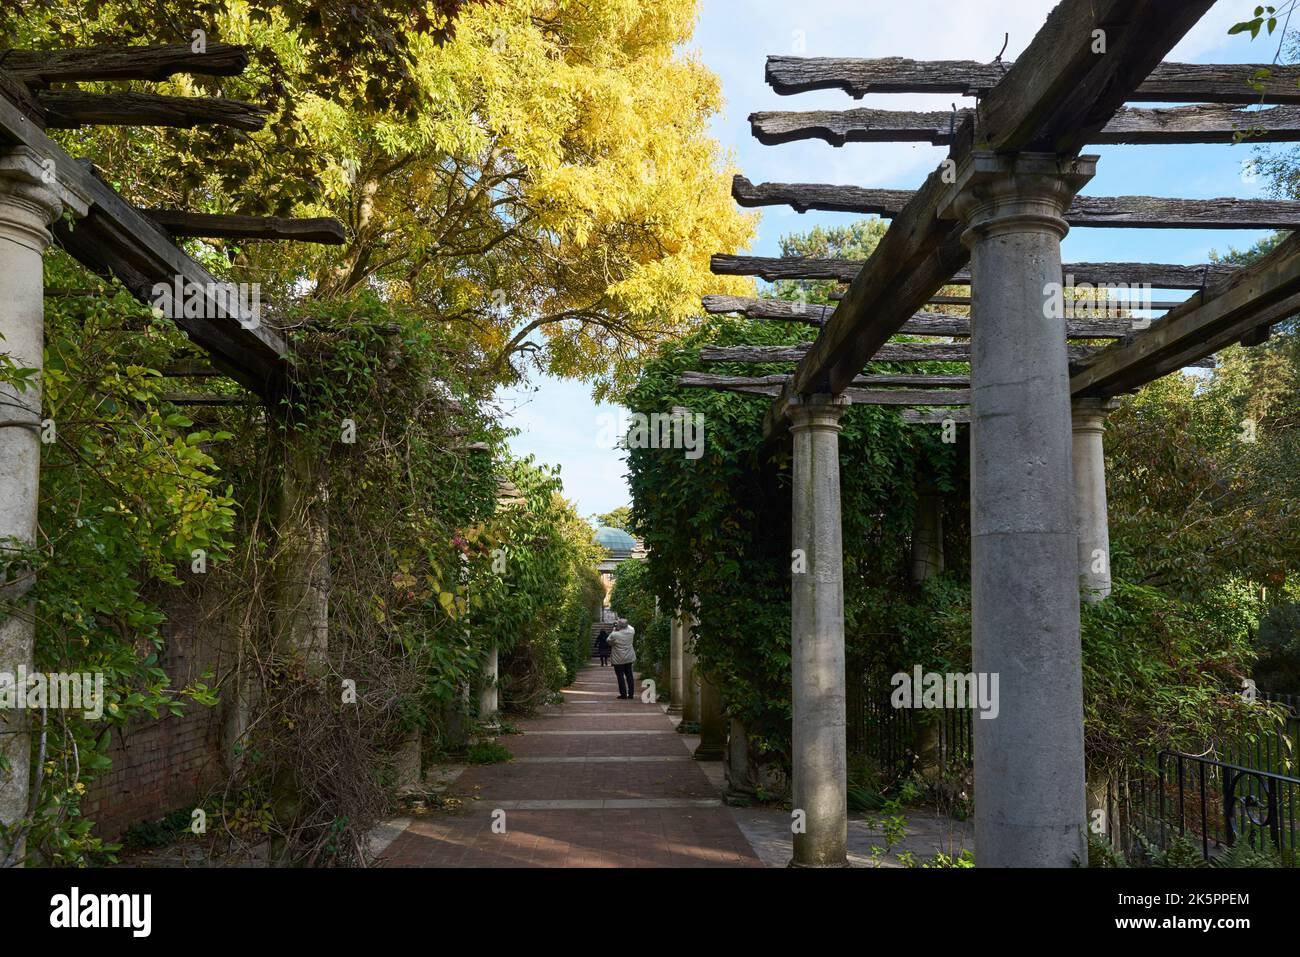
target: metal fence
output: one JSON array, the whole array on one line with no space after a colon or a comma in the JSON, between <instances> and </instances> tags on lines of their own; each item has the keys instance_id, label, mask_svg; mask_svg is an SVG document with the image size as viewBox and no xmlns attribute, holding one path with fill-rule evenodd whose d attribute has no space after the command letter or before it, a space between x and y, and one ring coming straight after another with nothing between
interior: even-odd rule
<instances>
[{"instance_id":1,"label":"metal fence","mask_svg":"<svg viewBox=\"0 0 1300 957\"><path fill-rule=\"evenodd\" d=\"M923 765L956 771L971 767L973 758L972 733L972 708L922 710L893 707L890 700L894 689L890 679L892 673L871 669L857 671L848 682L846 702L847 745L850 755L867 755L883 770L905 775Z\"/></svg>"},{"instance_id":2,"label":"metal fence","mask_svg":"<svg viewBox=\"0 0 1300 957\"><path fill-rule=\"evenodd\" d=\"M1205 756L1169 751L1156 756L1151 766L1139 768L1108 786L1106 816L1109 839L1135 865L1148 860L1152 852L1167 849L1176 833L1193 842L1210 861L1244 839L1255 849L1268 845L1289 866L1300 864L1296 841L1300 834L1300 762L1295 751L1300 743L1300 697L1259 691L1257 699L1283 705L1289 715L1281 726L1253 737L1215 742ZM919 769L962 773L973 766L972 708L923 710L892 707L891 673L877 669L854 668L847 686L847 741L849 754L868 756L884 771L901 777Z\"/></svg>"}]
</instances>

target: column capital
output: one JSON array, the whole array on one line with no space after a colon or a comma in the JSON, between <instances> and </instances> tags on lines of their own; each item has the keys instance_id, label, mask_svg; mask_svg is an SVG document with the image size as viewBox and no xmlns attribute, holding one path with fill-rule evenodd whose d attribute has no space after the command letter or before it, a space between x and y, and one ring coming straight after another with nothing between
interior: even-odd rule
<instances>
[{"instance_id":1,"label":"column capital","mask_svg":"<svg viewBox=\"0 0 1300 957\"><path fill-rule=\"evenodd\" d=\"M1118 408L1120 404L1119 400L1112 398L1085 397L1073 399L1071 407L1072 431L1077 434L1089 432L1104 433L1106 420L1111 412Z\"/></svg>"},{"instance_id":2,"label":"column capital","mask_svg":"<svg viewBox=\"0 0 1300 957\"><path fill-rule=\"evenodd\" d=\"M77 189L59 179L52 162L30 147L23 145L0 152L0 236L42 252L51 240L49 226L67 210L77 217L86 216L91 200Z\"/></svg>"},{"instance_id":3,"label":"column capital","mask_svg":"<svg viewBox=\"0 0 1300 957\"><path fill-rule=\"evenodd\" d=\"M840 419L844 411L849 407L850 403L847 397L827 394L816 394L812 395L795 395L787 406L791 432L798 432L807 430L839 432L841 427Z\"/></svg>"},{"instance_id":4,"label":"column capital","mask_svg":"<svg viewBox=\"0 0 1300 957\"><path fill-rule=\"evenodd\" d=\"M1063 239L1069 228L1064 215L1075 195L1095 174L1097 156L1067 158L1048 153L1023 153L1007 155L975 150L957 168L956 178L947 198L940 203L939 215L965 221L968 227L961 240L969 248L978 240L1008 233L1052 231Z\"/></svg>"}]
</instances>

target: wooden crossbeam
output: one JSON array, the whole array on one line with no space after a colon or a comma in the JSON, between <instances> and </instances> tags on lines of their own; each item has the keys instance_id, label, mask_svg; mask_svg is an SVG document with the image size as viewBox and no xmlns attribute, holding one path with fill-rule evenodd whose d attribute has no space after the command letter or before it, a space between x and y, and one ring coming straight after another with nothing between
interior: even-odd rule
<instances>
[{"instance_id":1,"label":"wooden crossbeam","mask_svg":"<svg viewBox=\"0 0 1300 957\"><path fill-rule=\"evenodd\" d=\"M821 327L832 313L835 307L782 300L712 295L701 298L706 312L712 314L737 313L750 318L799 323ZM970 317L919 312L898 329L901 334L923 336L971 336ZM1080 317L1067 319L1067 337L1092 339L1121 338L1132 334L1135 328L1133 319ZM1149 324L1144 319L1138 328Z\"/></svg>"},{"instance_id":2,"label":"wooden crossbeam","mask_svg":"<svg viewBox=\"0 0 1300 957\"><path fill-rule=\"evenodd\" d=\"M751 345L719 346L705 346L700 349L700 361L707 363L733 362L744 363L801 362L810 354L813 344L785 346ZM969 362L971 353L970 343L905 343L889 342L880 346L865 362L931 362L936 361ZM1101 347L1076 346L1067 346L1071 362L1080 361L1099 352Z\"/></svg>"},{"instance_id":3,"label":"wooden crossbeam","mask_svg":"<svg viewBox=\"0 0 1300 957\"><path fill-rule=\"evenodd\" d=\"M110 93L90 93L78 91L38 92L37 100L45 111L47 128L75 128L87 125L190 127L209 124L222 125L250 131L262 130L270 112L267 108L247 102L211 97L184 97L134 92Z\"/></svg>"},{"instance_id":4,"label":"wooden crossbeam","mask_svg":"<svg viewBox=\"0 0 1300 957\"><path fill-rule=\"evenodd\" d=\"M345 234L341 222L329 217L296 219L273 216L259 216L201 213L170 209L140 209L142 213L174 236L253 240L286 240L337 245L345 242Z\"/></svg>"},{"instance_id":5,"label":"wooden crossbeam","mask_svg":"<svg viewBox=\"0 0 1300 957\"><path fill-rule=\"evenodd\" d=\"M1073 281L1065 284L1086 283L1096 286L1117 285L1148 286L1161 289L1201 289L1229 278L1239 267L1226 264L1183 265L1138 263L1071 263L1063 265L1063 280L1072 277ZM832 258L794 257L761 257L715 254L711 259L711 270L718 275L754 276L770 281L832 279L841 282L852 282L867 261ZM971 278L969 271L963 268L947 280L944 285L970 286Z\"/></svg>"},{"instance_id":6,"label":"wooden crossbeam","mask_svg":"<svg viewBox=\"0 0 1300 957\"><path fill-rule=\"evenodd\" d=\"M1064 218L1074 227L1148 228L1161 229L1184 228L1239 229L1300 229L1300 202L1285 200L1240 199L1228 197L1195 200L1142 196L1120 196L1112 197L1076 196ZM738 174L733 181L733 196L739 205L749 207L788 205L802 213L813 209L874 215L889 219L897 219L915 196L914 191L820 184L753 183Z\"/></svg>"},{"instance_id":7,"label":"wooden crossbeam","mask_svg":"<svg viewBox=\"0 0 1300 957\"><path fill-rule=\"evenodd\" d=\"M169 402L176 406L250 406L257 399L252 399L246 395L233 395L225 393L165 393L160 396L164 402Z\"/></svg>"},{"instance_id":8,"label":"wooden crossbeam","mask_svg":"<svg viewBox=\"0 0 1300 957\"><path fill-rule=\"evenodd\" d=\"M971 394L969 389L924 390L910 389L882 389L862 388L854 386L841 393L851 404L887 406L961 406L970 404ZM686 378L691 374L685 373L678 381L678 386L703 387L744 394L777 397L790 377L735 377L711 376L712 382ZM856 383L870 377L861 377ZM765 379L778 380L770 382Z\"/></svg>"},{"instance_id":9,"label":"wooden crossbeam","mask_svg":"<svg viewBox=\"0 0 1300 957\"><path fill-rule=\"evenodd\" d=\"M1220 105L1200 105L1161 109L1121 109L1087 144L1092 145L1164 145L1210 143L1234 143L1246 138L1253 142L1283 142L1300 140L1300 107L1284 106L1263 110L1249 110ZM775 145L818 138L838 147L849 143L918 142L949 146L955 139L957 129L974 110L956 111L910 112L873 109L856 109L844 111L760 112L749 115L753 135L764 145Z\"/></svg>"},{"instance_id":10,"label":"wooden crossbeam","mask_svg":"<svg viewBox=\"0 0 1300 957\"><path fill-rule=\"evenodd\" d=\"M1181 305L1180 301L1109 299L1092 297L1066 301L1066 305L1074 310L1074 316L1087 317L1089 309L1103 311L1107 309L1135 310L1168 310ZM927 302L932 305L960 306L969 307L972 303L971 296L958 296L936 295ZM831 292L830 299L840 298L841 293Z\"/></svg>"},{"instance_id":11,"label":"wooden crossbeam","mask_svg":"<svg viewBox=\"0 0 1300 957\"><path fill-rule=\"evenodd\" d=\"M786 95L825 89L839 89L858 99L870 93L940 93L973 96L985 95L1005 77L1010 64L969 61L918 61L909 59L807 58L788 56L770 56L767 61L766 80L778 94ZM1146 80L1124 94L1127 102L1210 103L1239 104L1300 104L1300 67L1263 64L1202 64L1160 63Z\"/></svg>"},{"instance_id":12,"label":"wooden crossbeam","mask_svg":"<svg viewBox=\"0 0 1300 957\"><path fill-rule=\"evenodd\" d=\"M949 421L959 424L969 424L971 420L971 413L969 408L947 410L943 409L901 409L901 419L904 424L922 425L929 424L942 424Z\"/></svg>"},{"instance_id":13,"label":"wooden crossbeam","mask_svg":"<svg viewBox=\"0 0 1300 957\"><path fill-rule=\"evenodd\" d=\"M687 369L678 376L677 385L685 387L711 388L725 390L763 388L770 387L776 391L790 380L790 375L740 376L720 375ZM857 388L881 387L936 388L943 389L970 388L969 376L949 375L888 374L874 374L855 377L852 383Z\"/></svg>"},{"instance_id":14,"label":"wooden crossbeam","mask_svg":"<svg viewBox=\"0 0 1300 957\"><path fill-rule=\"evenodd\" d=\"M1300 236L1291 235L1258 263L1243 269L1225 283L1197 294L1153 324L1146 333L1106 348L1071 375L1071 390L1074 395L1112 395L1136 388L1196 359L1201 359L1260 326L1284 320L1300 311Z\"/></svg>"},{"instance_id":15,"label":"wooden crossbeam","mask_svg":"<svg viewBox=\"0 0 1300 957\"><path fill-rule=\"evenodd\" d=\"M45 51L12 49L0 51L0 67L29 84L44 85L54 82L120 80L160 81L178 73L212 76L234 76L243 72L249 61L247 47L210 42L203 53L195 53L189 44L143 46L101 45Z\"/></svg>"},{"instance_id":16,"label":"wooden crossbeam","mask_svg":"<svg viewBox=\"0 0 1300 957\"><path fill-rule=\"evenodd\" d=\"M179 277L187 286L198 290L204 318L175 317L175 322L189 337L242 384L266 398L281 391L291 347L267 325L242 323L226 297L213 291L221 284L205 269L177 248L168 234L124 200L87 165L73 158L32 123L20 108L8 99L0 96L0 143L27 146L42 158L53 160L55 177L91 199L89 215L73 224L60 221L53 226L56 239L73 257L94 272L116 276L137 299L152 304L152 289L156 283L171 284Z\"/></svg>"}]
</instances>

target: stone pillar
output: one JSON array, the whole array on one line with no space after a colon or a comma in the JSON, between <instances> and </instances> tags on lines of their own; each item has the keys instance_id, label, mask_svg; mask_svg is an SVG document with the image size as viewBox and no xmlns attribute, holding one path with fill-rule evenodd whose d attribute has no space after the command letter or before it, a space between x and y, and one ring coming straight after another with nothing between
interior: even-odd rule
<instances>
[{"instance_id":1,"label":"stone pillar","mask_svg":"<svg viewBox=\"0 0 1300 957\"><path fill-rule=\"evenodd\" d=\"M944 569L942 513L943 500L939 493L926 483L918 492L917 506L910 558L911 580L914 584L919 584L942 573Z\"/></svg>"},{"instance_id":2,"label":"stone pillar","mask_svg":"<svg viewBox=\"0 0 1300 957\"><path fill-rule=\"evenodd\" d=\"M394 776L398 795L403 795L418 792L423 787L421 750L422 742L421 730L417 727L413 729L402 738L395 756Z\"/></svg>"},{"instance_id":3,"label":"stone pillar","mask_svg":"<svg viewBox=\"0 0 1300 957\"><path fill-rule=\"evenodd\" d=\"M328 500L328 447L322 447L315 435L297 432L290 423L279 425L283 456L277 527L279 550L276 561L275 612L277 623L277 652L300 659L308 675L321 676L328 668L329 594L331 585Z\"/></svg>"},{"instance_id":4,"label":"stone pillar","mask_svg":"<svg viewBox=\"0 0 1300 957\"><path fill-rule=\"evenodd\" d=\"M996 155L976 152L959 171L954 191L955 213L968 224L963 239L972 252L972 642L974 671L999 676L999 712L995 718L974 720L975 841L979 866L1066 867L1086 859L1082 687L1076 539L1072 482L1068 365L1063 311L1049 301L1062 282L1060 243L1068 229L1062 214L1095 170L1095 159L1063 160L1048 154Z\"/></svg>"},{"instance_id":5,"label":"stone pillar","mask_svg":"<svg viewBox=\"0 0 1300 957\"><path fill-rule=\"evenodd\" d=\"M693 649L693 635L690 618L684 613L680 620L682 647L682 722L695 725L700 721L699 690L697 680L696 658Z\"/></svg>"},{"instance_id":6,"label":"stone pillar","mask_svg":"<svg viewBox=\"0 0 1300 957\"><path fill-rule=\"evenodd\" d=\"M88 200L60 183L51 166L31 148L17 146L0 154L0 349L18 367L39 370L31 386L22 390L0 384L0 556L33 546L36 542L42 410L39 371L43 369L43 253L52 239L50 225L67 210L79 217L88 212ZM0 711L0 755L9 761L10 771L0 774L0 823L11 824L26 817L30 797L31 775L28 715L27 710ZM25 599L35 580L16 566L0 590L0 596L10 603L11 615L0 620L0 672L13 676L19 668L33 670L35 624ZM22 860L24 852L22 836L11 849L0 840L0 863Z\"/></svg>"},{"instance_id":7,"label":"stone pillar","mask_svg":"<svg viewBox=\"0 0 1300 957\"><path fill-rule=\"evenodd\" d=\"M727 740L725 801L730 804L749 805L756 795L753 770L749 758L749 744L746 730L740 719L732 716Z\"/></svg>"},{"instance_id":8,"label":"stone pillar","mask_svg":"<svg viewBox=\"0 0 1300 957\"><path fill-rule=\"evenodd\" d=\"M804 570L792 573L792 727L793 809L804 814L802 834L796 827L792 866L847 866L847 765L842 545L838 437L845 400L827 396L800 397L789 409L793 442L793 545L804 554Z\"/></svg>"},{"instance_id":9,"label":"stone pillar","mask_svg":"<svg viewBox=\"0 0 1300 957\"><path fill-rule=\"evenodd\" d=\"M1103 438L1107 415L1119 405L1117 401L1095 398L1082 398L1074 401L1072 411L1074 497L1076 522L1080 594L1083 601L1094 604L1110 595L1111 581L1106 483Z\"/></svg>"},{"instance_id":10,"label":"stone pillar","mask_svg":"<svg viewBox=\"0 0 1300 957\"><path fill-rule=\"evenodd\" d=\"M670 702L666 712L671 715L679 715L683 713L684 690L684 666L683 633L680 616L674 613L670 622Z\"/></svg>"},{"instance_id":11,"label":"stone pillar","mask_svg":"<svg viewBox=\"0 0 1300 957\"><path fill-rule=\"evenodd\" d=\"M726 719L723 713L721 696L717 688L702 671L700 677L700 736L701 740L694 753L695 759L701 761L722 761L726 754L726 738L727 734Z\"/></svg>"},{"instance_id":12,"label":"stone pillar","mask_svg":"<svg viewBox=\"0 0 1300 957\"><path fill-rule=\"evenodd\" d=\"M498 726L498 668L499 656L497 643L493 641L486 656L479 699L479 720L489 728Z\"/></svg>"},{"instance_id":13,"label":"stone pillar","mask_svg":"<svg viewBox=\"0 0 1300 957\"><path fill-rule=\"evenodd\" d=\"M1114 399L1081 398L1075 400L1072 408L1073 460L1076 527L1078 538L1078 567L1080 598L1084 603L1095 604L1107 598L1111 591L1111 577L1104 447L1105 418L1120 404ZM1112 829L1107 799L1112 783L1109 773L1102 768L1088 767L1086 809L1089 826L1102 837L1109 837Z\"/></svg>"}]
</instances>

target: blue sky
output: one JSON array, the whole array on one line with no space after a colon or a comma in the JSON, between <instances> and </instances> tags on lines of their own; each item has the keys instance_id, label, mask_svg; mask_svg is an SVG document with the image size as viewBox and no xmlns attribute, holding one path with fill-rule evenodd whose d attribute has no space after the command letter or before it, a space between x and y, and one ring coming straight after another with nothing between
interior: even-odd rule
<instances>
[{"instance_id":1,"label":"blue sky","mask_svg":"<svg viewBox=\"0 0 1300 957\"><path fill-rule=\"evenodd\" d=\"M972 105L953 96L873 95L858 101L834 90L779 97L763 81L767 54L993 60L1010 33L1005 59L1013 59L1039 29L1056 0L803 0L703 0L692 49L720 78L726 107L713 123L713 133L733 156L740 171L753 181L814 182L889 188L916 188L947 152L942 148L907 144L853 144L836 148L817 140L767 148L751 138L747 115L758 110L848 109L855 106L931 110ZM509 443L516 454L533 454L542 462L560 465L566 494L585 516L630 503L621 455L607 439L616 407L596 405L584 384L538 377L528 387L502 391L500 398L509 423L523 431ZM1097 174L1084 192L1093 195L1139 194L1193 198L1262 196L1264 183L1242 176L1251 146L1089 147L1101 157ZM1063 255L1067 261L1145 261L1193 264L1206 261L1210 251L1246 247L1266 234L1246 231L1076 229L1065 239ZM1249 16L1255 5L1247 0L1220 0L1167 59L1189 62L1251 62L1271 60L1275 48L1270 43L1226 35L1230 25ZM850 215L814 212L801 215L781 206L765 208L752 251L755 255L777 255L781 235L854 220ZM1157 294L1157 298L1180 298L1184 293Z\"/></svg>"}]
</instances>

